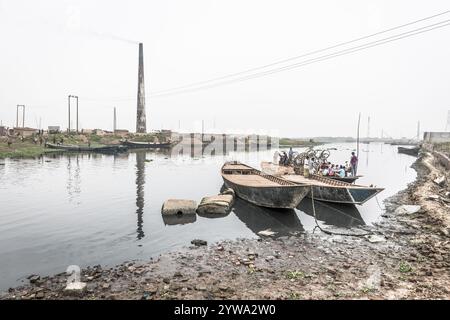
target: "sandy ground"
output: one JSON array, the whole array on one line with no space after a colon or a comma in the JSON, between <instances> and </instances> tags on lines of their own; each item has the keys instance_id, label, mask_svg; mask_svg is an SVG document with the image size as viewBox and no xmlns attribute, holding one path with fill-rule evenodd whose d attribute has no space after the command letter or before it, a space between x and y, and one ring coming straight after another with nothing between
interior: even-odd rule
<instances>
[{"instance_id":1,"label":"sandy ground","mask_svg":"<svg viewBox=\"0 0 450 320\"><path fill-rule=\"evenodd\" d=\"M193 246L184 250L162 255L157 259L146 262L127 262L110 269L103 269L99 266L84 269L81 273L81 281L88 283L85 291L77 294L64 292L68 276L64 274L44 278L34 277L29 285L12 289L0 296L4 299L313 299L450 299L450 226L449 222L450 210L447 202L428 197L449 192L448 186L440 187L432 180L447 173L435 164L432 155L424 153L414 166L418 173L418 179L404 191L391 198L385 203L387 211L378 225L366 229L371 231L373 243L366 237L328 235L319 231L274 239L267 237L256 240L237 240L197 247ZM423 208L416 214L397 214L394 209L403 204L418 204Z\"/></svg>"}]
</instances>

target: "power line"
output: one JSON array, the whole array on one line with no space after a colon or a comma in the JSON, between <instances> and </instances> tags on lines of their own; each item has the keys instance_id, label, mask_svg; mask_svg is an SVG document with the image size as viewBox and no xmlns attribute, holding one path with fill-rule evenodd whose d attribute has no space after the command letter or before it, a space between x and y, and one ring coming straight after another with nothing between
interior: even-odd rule
<instances>
[{"instance_id":1,"label":"power line","mask_svg":"<svg viewBox=\"0 0 450 320\"><path fill-rule=\"evenodd\" d=\"M177 91L185 88L192 87L229 78L237 76L251 72L263 69L280 64L326 51L342 46L370 38L379 35L402 28L441 16L449 13L449 10L443 12L414 21L394 27L381 31L355 39L348 41L343 42L321 49L312 51L304 54L281 60L268 64L244 70L244 71L234 73L210 79L176 87L169 89L162 90L154 92L153 95L156 96L162 93L169 91Z\"/></svg>"},{"instance_id":2,"label":"power line","mask_svg":"<svg viewBox=\"0 0 450 320\"><path fill-rule=\"evenodd\" d=\"M412 36L447 26L449 24L444 24L450 20L445 20L440 22L415 29L385 38L356 46L332 53L281 67L256 73L251 73L245 76L219 82L218 81L246 74L252 71L256 71L297 59L333 49L366 39L411 25L438 17L449 13L449 10L443 12L417 20L378 32L352 40L348 41L293 57L239 72L219 77L169 89L161 90L150 94L150 98L157 97L161 97L197 91L248 80L300 67L314 63L326 60L343 55L352 53ZM119 97L108 99L101 99L102 101L119 102L123 102L132 101L136 99L135 97ZM93 102L98 99L87 99Z\"/></svg>"},{"instance_id":3,"label":"power line","mask_svg":"<svg viewBox=\"0 0 450 320\"><path fill-rule=\"evenodd\" d=\"M190 92L207 89L229 84L248 80L261 77L272 74L301 67L307 65L352 53L381 45L406 38L427 32L450 25L449 20L445 20L438 23L415 29L410 31L395 35L382 39L374 41L353 47L336 52L310 59L297 63L274 69L249 75L242 77L209 85L201 86L187 89L164 93L151 95L150 97L158 97L167 96Z\"/></svg>"}]
</instances>

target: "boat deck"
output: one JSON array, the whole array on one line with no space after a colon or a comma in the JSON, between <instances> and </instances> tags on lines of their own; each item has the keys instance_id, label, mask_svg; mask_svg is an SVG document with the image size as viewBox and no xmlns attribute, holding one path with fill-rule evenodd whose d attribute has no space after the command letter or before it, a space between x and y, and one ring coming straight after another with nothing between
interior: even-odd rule
<instances>
[{"instance_id":1,"label":"boat deck","mask_svg":"<svg viewBox=\"0 0 450 320\"><path fill-rule=\"evenodd\" d=\"M252 170L253 168L247 166L242 164L227 164L223 166L223 170Z\"/></svg>"},{"instance_id":2,"label":"boat deck","mask_svg":"<svg viewBox=\"0 0 450 320\"><path fill-rule=\"evenodd\" d=\"M319 186L330 186L330 184L312 179L306 178L304 176L300 175L284 175L283 178L285 179L296 183L311 184Z\"/></svg>"},{"instance_id":3,"label":"boat deck","mask_svg":"<svg viewBox=\"0 0 450 320\"><path fill-rule=\"evenodd\" d=\"M371 189L371 187L368 187L359 185L351 184L344 182L325 178L321 177L316 177L316 179L305 178L304 176L300 175L284 175L283 177L284 179L292 182L306 184L310 184L316 186L320 186L337 188L341 188L364 189ZM326 179L326 181L320 181L320 179L324 180ZM378 188L374 188L372 189L376 189Z\"/></svg>"},{"instance_id":4,"label":"boat deck","mask_svg":"<svg viewBox=\"0 0 450 320\"><path fill-rule=\"evenodd\" d=\"M280 187L280 184L276 182L267 179L260 175L256 175L250 174L246 175L230 174L224 174L223 176L231 182L240 185L244 185L254 187Z\"/></svg>"}]
</instances>

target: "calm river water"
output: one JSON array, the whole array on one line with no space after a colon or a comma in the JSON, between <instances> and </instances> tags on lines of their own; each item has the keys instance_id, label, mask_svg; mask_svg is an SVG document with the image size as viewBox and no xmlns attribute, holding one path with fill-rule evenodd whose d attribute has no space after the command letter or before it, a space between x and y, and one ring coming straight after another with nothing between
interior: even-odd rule
<instances>
[{"instance_id":1,"label":"calm river water","mask_svg":"<svg viewBox=\"0 0 450 320\"><path fill-rule=\"evenodd\" d=\"M242 201L237 201L234 209L227 217L218 218L196 217L195 221L175 221L182 224L162 220L161 205L167 198L182 198L200 201L203 196L218 194L223 184L219 170L225 160L239 160L259 168L261 161L271 161L275 150L259 152L232 152L226 156L206 156L195 159L185 156L172 157L168 154L152 152L137 152L119 155L97 155L91 154L51 155L31 160L0 160L0 290L19 285L31 274L49 275L65 271L68 265L78 265L82 267L99 264L109 266L133 259L146 260L153 256L188 245L192 239L203 239L209 242L228 239L257 237L256 232L269 228L282 234L299 231L312 230L315 225L311 209L311 200L305 199L296 211L276 211L258 208ZM382 212L383 200L401 190L417 176L410 167L415 158L397 153L397 147L381 144L362 144L361 149L359 171L364 177L359 180L359 184L373 184L387 189L363 206L349 207L340 207L316 203L317 214L321 224L348 227L361 224L370 224L378 220ZM339 149L331 152L330 162L343 164L350 156L354 144L334 144L320 147Z\"/></svg>"}]
</instances>

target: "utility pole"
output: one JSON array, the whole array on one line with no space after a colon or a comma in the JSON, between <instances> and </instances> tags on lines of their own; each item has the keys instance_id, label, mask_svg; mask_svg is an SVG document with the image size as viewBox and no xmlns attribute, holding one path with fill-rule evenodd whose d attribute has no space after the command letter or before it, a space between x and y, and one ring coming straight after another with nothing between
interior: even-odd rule
<instances>
[{"instance_id":1,"label":"utility pole","mask_svg":"<svg viewBox=\"0 0 450 320\"><path fill-rule=\"evenodd\" d=\"M357 156L359 160L359 148L360 132L360 127L361 117L361 113L359 113L358 123L357 132Z\"/></svg>"},{"instance_id":2,"label":"utility pole","mask_svg":"<svg viewBox=\"0 0 450 320\"><path fill-rule=\"evenodd\" d=\"M76 100L76 131L78 134L79 130L79 124L78 107L78 96L70 95L68 97L68 131L70 134L70 115L71 107L70 109L71 105L70 107L71 98L77 99Z\"/></svg>"},{"instance_id":3,"label":"utility pole","mask_svg":"<svg viewBox=\"0 0 450 320\"><path fill-rule=\"evenodd\" d=\"M23 129L25 127L24 122L25 124L25 105L17 105L16 110L16 127L19 127L19 108L22 107L22 113L23 111L22 116L22 125Z\"/></svg>"},{"instance_id":4,"label":"utility pole","mask_svg":"<svg viewBox=\"0 0 450 320\"><path fill-rule=\"evenodd\" d=\"M369 115L368 119L368 123L367 134L367 138L370 138L370 120L371 120Z\"/></svg>"},{"instance_id":5,"label":"utility pole","mask_svg":"<svg viewBox=\"0 0 450 320\"><path fill-rule=\"evenodd\" d=\"M419 142L420 138L420 121L418 121L417 132L417 139Z\"/></svg>"},{"instance_id":6,"label":"utility pole","mask_svg":"<svg viewBox=\"0 0 450 320\"><path fill-rule=\"evenodd\" d=\"M449 131L450 129L450 110L448 110L447 122L446 123L445 132Z\"/></svg>"},{"instance_id":7,"label":"utility pole","mask_svg":"<svg viewBox=\"0 0 450 320\"><path fill-rule=\"evenodd\" d=\"M70 135L70 100L71 96L69 94L68 99L68 132Z\"/></svg>"},{"instance_id":8,"label":"utility pole","mask_svg":"<svg viewBox=\"0 0 450 320\"><path fill-rule=\"evenodd\" d=\"M113 131L115 132L117 128L117 124L116 111L116 107L114 107L114 118L113 127Z\"/></svg>"},{"instance_id":9,"label":"utility pole","mask_svg":"<svg viewBox=\"0 0 450 320\"><path fill-rule=\"evenodd\" d=\"M204 120L202 120L202 129L201 138L203 144L204 134Z\"/></svg>"}]
</instances>

